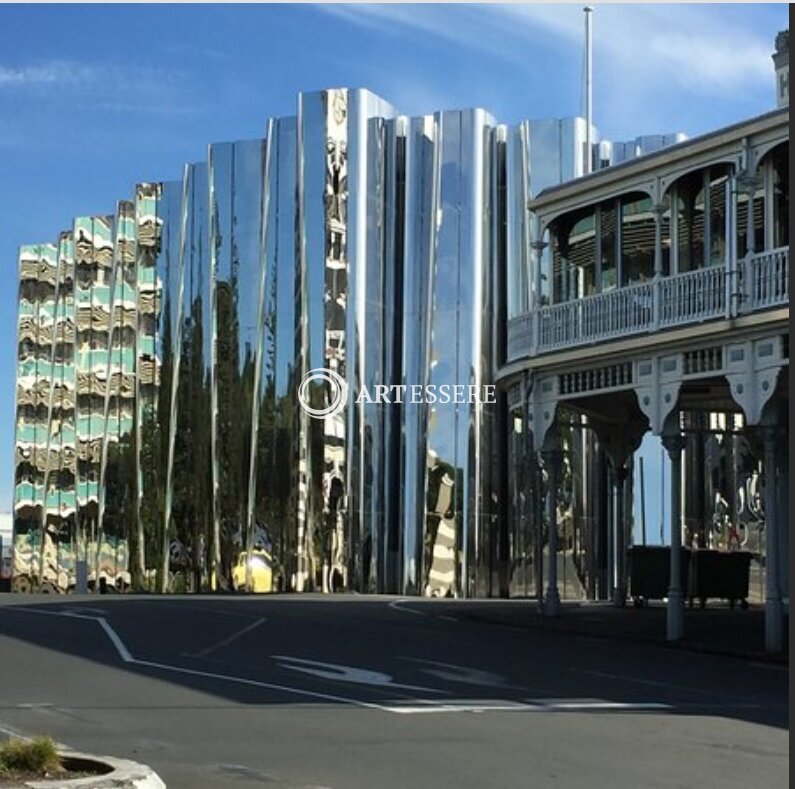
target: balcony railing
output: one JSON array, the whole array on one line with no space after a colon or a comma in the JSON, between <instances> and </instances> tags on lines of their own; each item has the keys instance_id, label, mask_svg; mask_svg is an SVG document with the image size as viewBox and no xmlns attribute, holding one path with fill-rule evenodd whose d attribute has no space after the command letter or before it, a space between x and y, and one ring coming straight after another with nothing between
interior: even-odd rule
<instances>
[{"instance_id":1,"label":"balcony railing","mask_svg":"<svg viewBox=\"0 0 795 789\"><path fill-rule=\"evenodd\" d=\"M751 259L748 272L742 271L743 276L747 273L747 280L741 280L740 287L744 297L741 303L741 312L750 312L787 303L789 298L788 289L789 270L788 265L788 247L784 247L756 255ZM742 286L747 282L747 290Z\"/></svg>"},{"instance_id":2,"label":"balcony railing","mask_svg":"<svg viewBox=\"0 0 795 789\"><path fill-rule=\"evenodd\" d=\"M544 306L531 313L512 318L508 323L507 352L508 361L569 348L749 313L788 303L788 246L737 261L736 280L731 270L724 266L701 269L630 286L564 303Z\"/></svg>"}]
</instances>

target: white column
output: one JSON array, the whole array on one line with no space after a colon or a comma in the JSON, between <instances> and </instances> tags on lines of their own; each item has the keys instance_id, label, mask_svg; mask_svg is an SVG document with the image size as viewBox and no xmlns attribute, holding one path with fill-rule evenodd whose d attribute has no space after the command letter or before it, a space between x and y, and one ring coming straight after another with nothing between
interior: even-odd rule
<instances>
[{"instance_id":1,"label":"white column","mask_svg":"<svg viewBox=\"0 0 795 789\"><path fill-rule=\"evenodd\" d=\"M625 484L628 474L627 466L623 463L615 469L616 482L615 537L615 559L616 563L615 572L616 583L613 589L612 597L614 607L625 607L627 589L626 580L626 533L625 502Z\"/></svg>"},{"instance_id":2,"label":"white column","mask_svg":"<svg viewBox=\"0 0 795 789\"><path fill-rule=\"evenodd\" d=\"M532 241L530 245L534 253L534 259L532 259L529 301L530 311L534 311L539 306L541 299L540 295L541 291L542 277L541 269L543 252L548 244L539 235L537 239ZM542 233L540 222L536 222L535 229L536 233Z\"/></svg>"},{"instance_id":3,"label":"white column","mask_svg":"<svg viewBox=\"0 0 795 789\"><path fill-rule=\"evenodd\" d=\"M542 456L547 473L548 489L547 505L548 509L548 580L543 612L546 616L560 616L560 598L557 585L557 490L560 468L562 464L562 452L557 448L543 451Z\"/></svg>"},{"instance_id":4,"label":"white column","mask_svg":"<svg viewBox=\"0 0 795 789\"><path fill-rule=\"evenodd\" d=\"M724 263L726 272L725 295L726 315L727 319L737 315L738 309L737 293L739 280L737 254L737 189L738 179L736 175L731 175L725 186L725 200L726 206L725 229L726 244L725 249L726 258Z\"/></svg>"},{"instance_id":5,"label":"white column","mask_svg":"<svg viewBox=\"0 0 795 789\"><path fill-rule=\"evenodd\" d=\"M765 609L765 649L770 652L780 652L783 648L783 611L779 571L779 531L777 499L776 444L779 439L777 427L767 426L763 430L764 444L764 487L766 592Z\"/></svg>"},{"instance_id":6,"label":"white column","mask_svg":"<svg viewBox=\"0 0 795 789\"><path fill-rule=\"evenodd\" d=\"M661 281L663 274L662 233L662 219L667 207L664 203L655 203L652 208L655 224L655 242L654 265L653 290L653 321L655 327L659 325L661 310L661 301L660 297Z\"/></svg>"},{"instance_id":7,"label":"white column","mask_svg":"<svg viewBox=\"0 0 795 789\"><path fill-rule=\"evenodd\" d=\"M541 304L542 266L542 260L543 252L548 244L539 238L530 244L535 254L535 258L533 267L533 277L534 281L531 285L530 301L531 343L531 356L536 356L539 341L540 323L538 310ZM540 222L538 228L538 232L541 233Z\"/></svg>"},{"instance_id":8,"label":"white column","mask_svg":"<svg viewBox=\"0 0 795 789\"><path fill-rule=\"evenodd\" d=\"M681 457L685 442L684 437L677 431L662 435L662 442L671 460L671 503L670 570L667 610L667 640L673 642L682 639L684 628L684 591L681 587L681 556L682 534L681 487Z\"/></svg>"},{"instance_id":9,"label":"white column","mask_svg":"<svg viewBox=\"0 0 795 789\"><path fill-rule=\"evenodd\" d=\"M746 171L737 176L738 187L744 191L748 197L745 233L746 237L746 254L742 265L744 274L742 288L737 288L739 299L745 300L750 297L752 290L752 273L750 263L751 259L755 253L754 226L754 198L757 190L761 183L760 178L752 172ZM737 265L739 270L740 264L738 260ZM738 303L738 310L742 307Z\"/></svg>"}]
</instances>

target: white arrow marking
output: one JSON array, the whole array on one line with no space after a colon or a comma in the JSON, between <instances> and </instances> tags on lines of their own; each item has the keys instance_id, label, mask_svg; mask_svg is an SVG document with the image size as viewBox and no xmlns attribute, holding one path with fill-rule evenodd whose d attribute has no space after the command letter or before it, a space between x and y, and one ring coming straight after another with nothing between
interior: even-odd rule
<instances>
[{"instance_id":1,"label":"white arrow marking","mask_svg":"<svg viewBox=\"0 0 795 789\"><path fill-rule=\"evenodd\" d=\"M431 688L394 682L392 676L382 672L342 665L288 656L273 655L272 658L278 661L287 661L278 663L282 667L331 680L357 684L391 688L396 689L404 689L435 693L446 695L445 691L438 690Z\"/></svg>"},{"instance_id":2,"label":"white arrow marking","mask_svg":"<svg viewBox=\"0 0 795 789\"><path fill-rule=\"evenodd\" d=\"M432 668L420 668L425 673L449 681L482 686L503 687L510 687L502 676L492 672L438 661L409 657L405 657L401 659L432 666Z\"/></svg>"}]
</instances>

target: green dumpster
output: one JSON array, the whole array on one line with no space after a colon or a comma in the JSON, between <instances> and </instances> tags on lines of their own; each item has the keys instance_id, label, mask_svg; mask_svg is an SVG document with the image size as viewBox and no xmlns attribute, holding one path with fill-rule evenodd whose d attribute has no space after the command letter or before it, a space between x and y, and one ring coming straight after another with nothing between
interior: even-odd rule
<instances>
[{"instance_id":1,"label":"green dumpster","mask_svg":"<svg viewBox=\"0 0 795 789\"><path fill-rule=\"evenodd\" d=\"M752 554L747 551L723 551L700 549L693 552L693 572L690 593L690 604L692 608L694 598L699 600L701 607L704 608L708 599L728 600L732 607L738 602L746 609L749 586L750 565Z\"/></svg>"},{"instance_id":2,"label":"green dumpster","mask_svg":"<svg viewBox=\"0 0 795 789\"><path fill-rule=\"evenodd\" d=\"M667 597L670 584L670 546L633 546L629 551L630 574L630 585L631 595L636 606L640 606L649 600L655 599L659 600ZM687 548L681 547L681 564L680 587L683 594L687 594L691 551Z\"/></svg>"}]
</instances>

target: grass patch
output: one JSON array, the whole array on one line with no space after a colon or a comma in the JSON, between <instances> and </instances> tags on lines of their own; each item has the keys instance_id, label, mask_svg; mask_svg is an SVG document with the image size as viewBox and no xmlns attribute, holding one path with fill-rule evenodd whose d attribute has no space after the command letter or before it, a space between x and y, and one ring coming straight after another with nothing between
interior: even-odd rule
<instances>
[{"instance_id":1,"label":"grass patch","mask_svg":"<svg viewBox=\"0 0 795 789\"><path fill-rule=\"evenodd\" d=\"M4 773L29 773L39 775L46 775L58 772L62 770L55 742L50 737L38 737L29 741L17 739L12 739L0 746L0 776Z\"/></svg>"}]
</instances>

